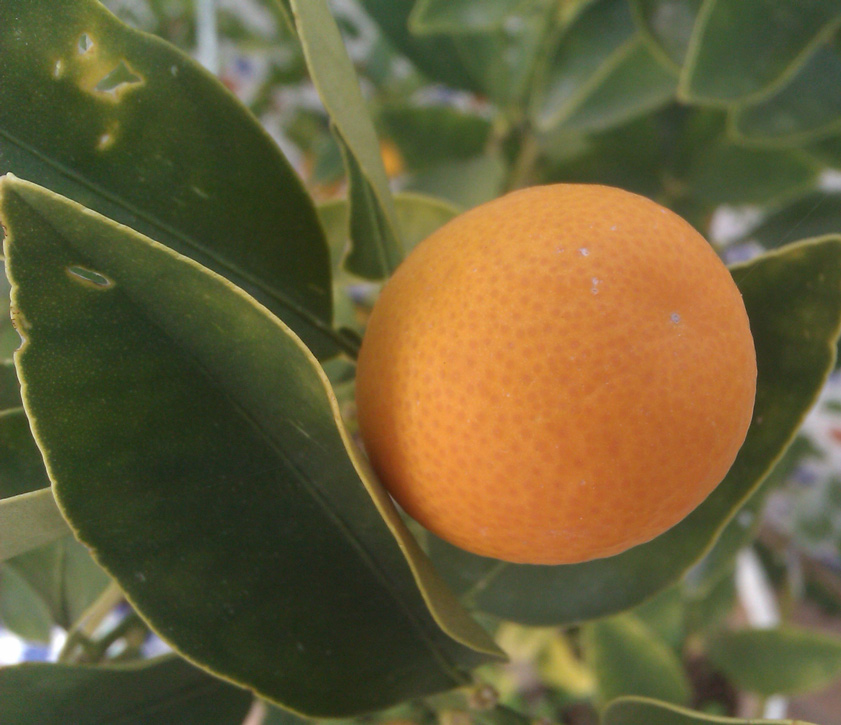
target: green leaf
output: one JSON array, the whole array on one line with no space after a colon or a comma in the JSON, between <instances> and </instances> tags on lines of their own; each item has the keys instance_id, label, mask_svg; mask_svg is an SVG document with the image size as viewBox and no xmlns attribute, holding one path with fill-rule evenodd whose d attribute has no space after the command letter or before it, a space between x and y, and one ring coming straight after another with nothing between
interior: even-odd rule
<instances>
[{"instance_id":1,"label":"green leaf","mask_svg":"<svg viewBox=\"0 0 841 725\"><path fill-rule=\"evenodd\" d=\"M148 239L38 187L6 177L2 185L2 212L8 231L6 257L18 323L28 340L15 358L24 383L24 398L63 510L98 561L116 579L135 608L163 638L195 662L270 699L311 715L336 716L365 711L463 683L468 669L499 654L487 635L467 616L436 577L341 426L338 407L318 363L287 327L226 280Z\"/></svg>"},{"instance_id":2,"label":"green leaf","mask_svg":"<svg viewBox=\"0 0 841 725\"><path fill-rule=\"evenodd\" d=\"M418 0L409 17L409 31L417 35L446 33L455 34L496 31L504 29L505 21L524 11L542 5L541 0Z\"/></svg>"},{"instance_id":3,"label":"green leaf","mask_svg":"<svg viewBox=\"0 0 841 725\"><path fill-rule=\"evenodd\" d=\"M801 694L821 690L841 677L841 637L788 625L766 630L746 630L722 633L709 643L709 655L713 663L727 675L736 687L769 696L775 694Z\"/></svg>"},{"instance_id":4,"label":"green leaf","mask_svg":"<svg viewBox=\"0 0 841 725\"><path fill-rule=\"evenodd\" d=\"M50 483L40 452L31 434L29 422L21 406L0 411L0 500L9 497L31 492L48 487Z\"/></svg>"},{"instance_id":5,"label":"green leaf","mask_svg":"<svg viewBox=\"0 0 841 725\"><path fill-rule=\"evenodd\" d=\"M405 234L407 251L411 250L420 242L460 213L460 209L445 201L416 193L406 192L395 195L395 204L398 220ZM347 230L348 204L346 200L340 199L327 202L318 206L318 212L329 242L334 263L337 268L341 263L347 247Z\"/></svg>"},{"instance_id":6,"label":"green leaf","mask_svg":"<svg viewBox=\"0 0 841 725\"><path fill-rule=\"evenodd\" d=\"M720 143L699 157L699 161L690 172L688 180L695 194L709 204L742 204L777 205L803 196L816 186L822 166L801 150L783 149L754 149L727 143Z\"/></svg>"},{"instance_id":7,"label":"green leaf","mask_svg":"<svg viewBox=\"0 0 841 725\"><path fill-rule=\"evenodd\" d=\"M625 614L587 624L582 632L584 650L589 664L597 678L599 696L603 703L624 695L646 696L680 704L688 702L691 690L680 661L675 652L636 617L630 614Z\"/></svg>"},{"instance_id":8,"label":"green leaf","mask_svg":"<svg viewBox=\"0 0 841 725\"><path fill-rule=\"evenodd\" d=\"M628 697L616 700L608 705L602 716L601 725L810 725L804 721L747 719L714 716L646 698Z\"/></svg>"},{"instance_id":9,"label":"green leaf","mask_svg":"<svg viewBox=\"0 0 841 725\"><path fill-rule=\"evenodd\" d=\"M490 153L467 160L445 162L421 171L411 176L407 184L408 190L439 198L464 209L473 207L496 198L502 191L507 171L506 163L498 153Z\"/></svg>"},{"instance_id":10,"label":"green leaf","mask_svg":"<svg viewBox=\"0 0 841 725\"><path fill-rule=\"evenodd\" d=\"M818 191L808 195L766 216L758 225L744 235L741 241L754 240L767 249L773 249L789 243L794 239L841 233L841 194Z\"/></svg>"},{"instance_id":11,"label":"green leaf","mask_svg":"<svg viewBox=\"0 0 841 725\"><path fill-rule=\"evenodd\" d=\"M12 408L16 408L21 406L20 384L17 378L17 374L12 360L8 360L0 363L0 411L5 411Z\"/></svg>"},{"instance_id":12,"label":"green leaf","mask_svg":"<svg viewBox=\"0 0 841 725\"><path fill-rule=\"evenodd\" d=\"M24 581L46 609L55 625L67 629L74 625L111 582L110 578L93 560L88 550L71 536L65 536L59 540L11 559L4 563L2 572L13 571L15 575Z\"/></svg>"},{"instance_id":13,"label":"green leaf","mask_svg":"<svg viewBox=\"0 0 841 725\"><path fill-rule=\"evenodd\" d=\"M387 277L402 260L400 234L388 181L379 149L379 143L356 74L326 0L291 0L298 32L312 79L328 112L342 146L351 189L351 234L353 249L348 259L349 270L362 277L375 279Z\"/></svg>"},{"instance_id":14,"label":"green leaf","mask_svg":"<svg viewBox=\"0 0 841 725\"><path fill-rule=\"evenodd\" d=\"M841 317L841 237L829 237L788 246L731 269L746 304L757 353L758 377L754 419L733 467L718 488L686 519L658 538L619 555L581 564L554 567L515 565L472 555L432 538L429 551L439 570L469 606L500 617L531 624L557 624L608 615L635 606L673 583L710 548L715 538L780 457L818 395L833 364Z\"/></svg>"},{"instance_id":15,"label":"green leaf","mask_svg":"<svg viewBox=\"0 0 841 725\"><path fill-rule=\"evenodd\" d=\"M673 648L676 652L680 652L685 636L684 605L680 586L676 585L665 589L652 598L632 610L630 612L663 641Z\"/></svg>"},{"instance_id":16,"label":"green leaf","mask_svg":"<svg viewBox=\"0 0 841 725\"><path fill-rule=\"evenodd\" d=\"M836 41L817 50L777 92L755 103L736 108L730 118L730 131L734 137L752 142L797 144L812 140L816 136L833 132L841 125L841 97L836 92L841 82L841 43Z\"/></svg>"},{"instance_id":17,"label":"green leaf","mask_svg":"<svg viewBox=\"0 0 841 725\"><path fill-rule=\"evenodd\" d=\"M178 657L167 656L133 665L75 666L58 664L30 663L0 669L0 720L19 725L100 725L105 722L126 725L230 725L243 721L253 701L250 693L210 676Z\"/></svg>"},{"instance_id":18,"label":"green leaf","mask_svg":"<svg viewBox=\"0 0 841 725\"><path fill-rule=\"evenodd\" d=\"M0 173L12 171L154 238L223 275L252 294L294 329L320 358L337 352L339 344L331 327L331 294L328 253L311 201L298 178L267 133L221 83L184 54L157 38L127 28L94 0L55 4L48 0L0 2Z\"/></svg>"},{"instance_id":19,"label":"green leaf","mask_svg":"<svg viewBox=\"0 0 841 725\"><path fill-rule=\"evenodd\" d=\"M0 500L0 530L2 534L0 541L0 562L52 542L68 533L68 526L57 506L52 492L49 488L22 494Z\"/></svg>"},{"instance_id":20,"label":"green leaf","mask_svg":"<svg viewBox=\"0 0 841 725\"><path fill-rule=\"evenodd\" d=\"M360 0L361 5L378 25L391 43L402 53L422 72L432 79L454 87L472 91L482 90L479 85L465 68L453 39L447 36L419 37L411 33L408 26L409 18L415 4L416 0Z\"/></svg>"},{"instance_id":21,"label":"green leaf","mask_svg":"<svg viewBox=\"0 0 841 725\"><path fill-rule=\"evenodd\" d=\"M6 628L25 640L50 643L53 618L45 603L26 581L14 568L4 565L0 570L0 621Z\"/></svg>"},{"instance_id":22,"label":"green leaf","mask_svg":"<svg viewBox=\"0 0 841 725\"><path fill-rule=\"evenodd\" d=\"M635 19L656 55L675 70L679 70L686 58L693 29L703 0L630 0Z\"/></svg>"},{"instance_id":23,"label":"green leaf","mask_svg":"<svg viewBox=\"0 0 841 725\"><path fill-rule=\"evenodd\" d=\"M593 131L602 130L621 123L667 102L674 94L676 79L655 60L635 26L628 3L624 0L599 0L585 8L564 32L552 53L538 71L531 110L531 114L538 128L546 131L561 124L572 129Z\"/></svg>"},{"instance_id":24,"label":"green leaf","mask_svg":"<svg viewBox=\"0 0 841 725\"><path fill-rule=\"evenodd\" d=\"M680 97L691 103L729 103L746 100L764 94L790 76L816 46L831 36L841 19L841 11L836 0L814 0L806 4L799 0L753 0L749 4L738 0L704 0L695 25L679 88Z\"/></svg>"},{"instance_id":25,"label":"green leaf","mask_svg":"<svg viewBox=\"0 0 841 725\"><path fill-rule=\"evenodd\" d=\"M379 120L385 133L394 141L410 169L419 169L448 161L469 159L482 154L491 131L491 121L477 115L463 112L448 106L403 106L386 107L379 112Z\"/></svg>"}]
</instances>

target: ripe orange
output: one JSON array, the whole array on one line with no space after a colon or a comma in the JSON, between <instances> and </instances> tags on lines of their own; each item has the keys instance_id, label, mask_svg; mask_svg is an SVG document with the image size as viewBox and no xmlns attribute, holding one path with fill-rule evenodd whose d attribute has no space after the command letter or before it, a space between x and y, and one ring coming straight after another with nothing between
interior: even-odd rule
<instances>
[{"instance_id":1,"label":"ripe orange","mask_svg":"<svg viewBox=\"0 0 841 725\"><path fill-rule=\"evenodd\" d=\"M742 298L726 268L706 241L679 216L642 197L606 186L554 184L515 192L459 216L421 243L399 267L375 305L359 356L356 394L361 435L372 464L393 497L418 522L447 541L475 553L514 562L548 564L574 563L615 554L655 537L681 520L715 488L732 464L751 420L756 384L755 351Z\"/></svg>"}]
</instances>

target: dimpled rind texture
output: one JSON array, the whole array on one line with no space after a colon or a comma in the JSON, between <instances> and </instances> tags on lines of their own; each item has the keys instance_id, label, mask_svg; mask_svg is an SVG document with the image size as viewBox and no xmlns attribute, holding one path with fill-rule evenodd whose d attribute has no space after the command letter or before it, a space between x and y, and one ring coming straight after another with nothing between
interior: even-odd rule
<instances>
[{"instance_id":1,"label":"dimpled rind texture","mask_svg":"<svg viewBox=\"0 0 841 725\"><path fill-rule=\"evenodd\" d=\"M360 432L374 469L398 504L422 525L445 540L474 553L517 563L565 564L613 555L652 539L680 521L706 498L726 474L743 442L752 416L756 379L755 352L743 300L728 271L704 238L679 216L642 197L609 186L551 185L514 192L459 216L421 243L399 267L374 307L359 356L356 394Z\"/></svg>"}]
</instances>

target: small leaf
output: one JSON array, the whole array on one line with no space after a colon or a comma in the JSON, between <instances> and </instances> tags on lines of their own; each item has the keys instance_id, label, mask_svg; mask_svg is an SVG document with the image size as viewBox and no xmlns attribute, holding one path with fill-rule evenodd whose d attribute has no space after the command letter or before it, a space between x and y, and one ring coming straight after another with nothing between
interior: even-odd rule
<instances>
[{"instance_id":1,"label":"small leaf","mask_svg":"<svg viewBox=\"0 0 841 725\"><path fill-rule=\"evenodd\" d=\"M631 6L639 27L653 47L654 52L676 70L682 66L686 58L693 29L703 0L631 0Z\"/></svg>"},{"instance_id":2,"label":"small leaf","mask_svg":"<svg viewBox=\"0 0 841 725\"><path fill-rule=\"evenodd\" d=\"M542 5L541 0L418 0L409 18L409 30L418 35L442 33L453 34L484 32L502 30L506 20L531 7Z\"/></svg>"},{"instance_id":3,"label":"small leaf","mask_svg":"<svg viewBox=\"0 0 841 725\"><path fill-rule=\"evenodd\" d=\"M738 688L755 692L768 696L775 694L800 694L821 690L841 677L841 637L790 626L782 626L775 629L741 631L722 633L709 643L709 655L714 664L724 672Z\"/></svg>"},{"instance_id":4,"label":"small leaf","mask_svg":"<svg viewBox=\"0 0 841 725\"><path fill-rule=\"evenodd\" d=\"M0 562L52 542L68 533L68 526L57 506L51 489L43 489L38 491L21 494L0 500Z\"/></svg>"},{"instance_id":5,"label":"small leaf","mask_svg":"<svg viewBox=\"0 0 841 725\"><path fill-rule=\"evenodd\" d=\"M359 86L359 81L344 45L338 28L325 0L291 0L298 32L312 79L336 129L336 135L343 147L351 188L351 226L353 249L351 253L349 271L368 278L384 278L394 271L402 258L401 240L388 180L379 151L379 143Z\"/></svg>"},{"instance_id":6,"label":"small leaf","mask_svg":"<svg viewBox=\"0 0 841 725\"><path fill-rule=\"evenodd\" d=\"M836 0L817 0L807 3L797 0L757 0L747 3L737 0L705 0L699 14L690 43L690 49L681 79L679 92L684 100L694 103L724 103L744 100L766 92L789 75L818 44L830 36L841 20L841 11Z\"/></svg>"},{"instance_id":7,"label":"small leaf","mask_svg":"<svg viewBox=\"0 0 841 725\"><path fill-rule=\"evenodd\" d=\"M583 631L583 644L588 662L597 678L599 697L604 703L621 696L632 695L656 698L679 704L688 702L691 690L680 661L675 652L636 617L629 613L587 624Z\"/></svg>"},{"instance_id":8,"label":"small leaf","mask_svg":"<svg viewBox=\"0 0 841 725\"><path fill-rule=\"evenodd\" d=\"M6 256L18 323L28 340L15 358L23 381L25 402L64 512L98 561L116 579L135 608L163 638L194 661L287 707L323 717L362 712L465 683L468 670L500 653L437 578L341 426L337 403L317 362L287 327L229 282L159 244L34 185L8 178L3 181L2 212L8 231ZM96 271L113 283L106 289L86 284L66 272L75 263Z\"/></svg>"},{"instance_id":9,"label":"small leaf","mask_svg":"<svg viewBox=\"0 0 841 725\"><path fill-rule=\"evenodd\" d=\"M755 415L745 442L726 478L708 498L683 521L654 540L616 556L575 565L553 567L516 565L471 555L430 536L430 552L439 570L470 607L507 619L533 624L557 624L608 615L635 606L673 583L709 549L719 532L756 488L787 447L819 393L833 365L841 318L841 237L828 237L794 244L731 269L746 305L757 354L758 374Z\"/></svg>"},{"instance_id":10,"label":"small leaf","mask_svg":"<svg viewBox=\"0 0 841 725\"><path fill-rule=\"evenodd\" d=\"M602 716L602 725L810 725L803 721L746 719L714 716L651 699L638 697L625 697L614 701L608 705Z\"/></svg>"},{"instance_id":11,"label":"small leaf","mask_svg":"<svg viewBox=\"0 0 841 725\"><path fill-rule=\"evenodd\" d=\"M310 199L297 176L268 134L222 84L187 56L161 40L124 26L96 0L81 0L57 5L49 0L34 0L24 3L0 2L0 174L10 170L152 237L211 268L243 287L291 326L320 357L337 353L339 343L330 325L332 312L328 252ZM139 78L99 91L96 86L119 68L125 69L112 82ZM82 36L89 41L84 53L78 44Z\"/></svg>"},{"instance_id":12,"label":"small leaf","mask_svg":"<svg viewBox=\"0 0 841 725\"><path fill-rule=\"evenodd\" d=\"M98 725L106 722L130 725L228 725L241 722L250 708L252 700L250 693L214 678L177 656L167 656L132 665L76 666L58 664L30 663L0 669L0 720L18 725Z\"/></svg>"},{"instance_id":13,"label":"small leaf","mask_svg":"<svg viewBox=\"0 0 841 725\"><path fill-rule=\"evenodd\" d=\"M841 80L841 43L836 41L821 47L773 94L749 105L738 106L731 115L731 133L737 138L753 142L795 144L803 143L821 135L831 133L841 125L841 98L836 92Z\"/></svg>"}]
</instances>

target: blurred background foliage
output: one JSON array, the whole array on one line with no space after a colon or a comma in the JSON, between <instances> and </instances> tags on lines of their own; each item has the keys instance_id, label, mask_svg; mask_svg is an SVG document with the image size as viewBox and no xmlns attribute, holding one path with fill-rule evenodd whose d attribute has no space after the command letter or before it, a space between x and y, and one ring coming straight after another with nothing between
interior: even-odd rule
<instances>
[{"instance_id":1,"label":"blurred background foliage","mask_svg":"<svg viewBox=\"0 0 841 725\"><path fill-rule=\"evenodd\" d=\"M397 199L397 213L410 245L458 212L524 185L560 182L604 183L635 191L677 211L701 231L729 263L802 239L841 231L841 2L835 0L336 0L332 5L379 133L381 154ZM747 502L709 554L677 584L630 612L562 630L487 621L513 662L481 672L506 705L534 717L577 724L596 723L598 707L621 695L651 697L712 715L798 717L827 725L841 725L841 691L830 687L841 673L841 599L841 379L834 375L800 436L759 491ZM346 182L342 154L313 85L285 4L271 0L217 0L215 44L203 58L272 134L318 201L335 260L337 320L360 333L378 286L343 273ZM65 627L107 586L83 550L65 541L33 554L40 562L14 560L2 566L0 614L6 627L30 642L48 641L54 626ZM200 0L103 0L126 23L164 38L192 55L202 43ZM444 698L435 706L412 703L373 720L430 722L443 712L452 724L465 722L462 705ZM123 640L122 658L142 654L136 620L127 615L102 636L105 648ZM347 363L332 361L326 366L352 426L352 374ZM605 722L654 722L640 704L608 710ZM17 346L17 335L6 325L0 337L3 358ZM294 717L272 709L265 723L289 722ZM402 201L417 193L436 198L422 206ZM0 424L12 429L21 421L0 412ZM10 443L7 458L20 454Z\"/></svg>"}]
</instances>

